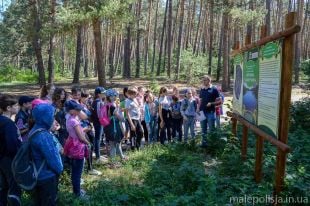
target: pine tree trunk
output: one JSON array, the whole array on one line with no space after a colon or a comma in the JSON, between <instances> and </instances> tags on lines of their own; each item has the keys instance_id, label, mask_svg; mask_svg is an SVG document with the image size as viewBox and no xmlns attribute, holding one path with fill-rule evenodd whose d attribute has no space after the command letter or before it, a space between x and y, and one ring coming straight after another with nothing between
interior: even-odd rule
<instances>
[{"instance_id":1,"label":"pine tree trunk","mask_svg":"<svg viewBox=\"0 0 310 206\"><path fill-rule=\"evenodd\" d=\"M209 49L209 53L208 70L208 75L211 75L212 67L212 59L213 43L213 35L214 19L214 14L213 10L214 6L214 0L211 0L210 3L210 25L209 30L210 28L209 33L210 38Z\"/></svg>"},{"instance_id":2,"label":"pine tree trunk","mask_svg":"<svg viewBox=\"0 0 310 206\"><path fill-rule=\"evenodd\" d=\"M84 36L83 51L84 69L84 77L89 77L89 61L88 44L88 25L86 28L85 26L83 31L84 35L82 36Z\"/></svg>"},{"instance_id":3,"label":"pine tree trunk","mask_svg":"<svg viewBox=\"0 0 310 206\"><path fill-rule=\"evenodd\" d=\"M180 17L178 37L178 41L177 56L177 61L175 79L177 80L179 79L180 67L181 50L182 48L183 25L184 19L184 8L185 0L180 0Z\"/></svg>"},{"instance_id":4,"label":"pine tree trunk","mask_svg":"<svg viewBox=\"0 0 310 206\"><path fill-rule=\"evenodd\" d=\"M154 71L155 64L156 54L156 50L157 34L157 29L158 15L158 11L160 0L158 0L156 3L155 21L154 29L153 42L153 54L152 59L151 72L153 75Z\"/></svg>"},{"instance_id":5,"label":"pine tree trunk","mask_svg":"<svg viewBox=\"0 0 310 206\"><path fill-rule=\"evenodd\" d=\"M224 30L224 22L225 18L222 15L222 24L219 40L219 46L218 57L217 70L216 81L219 81L220 79L220 75L222 67L221 63L223 50L223 46Z\"/></svg>"},{"instance_id":6,"label":"pine tree trunk","mask_svg":"<svg viewBox=\"0 0 310 206\"><path fill-rule=\"evenodd\" d=\"M147 75L147 70L149 58L149 42L150 30L151 18L152 4L152 0L147 1L149 2L148 4L149 8L148 13L147 26L146 30L147 32L145 42L144 59L144 75Z\"/></svg>"},{"instance_id":7,"label":"pine tree trunk","mask_svg":"<svg viewBox=\"0 0 310 206\"><path fill-rule=\"evenodd\" d=\"M160 45L159 58L158 62L157 71L156 75L158 76L160 75L161 61L163 49L164 36L166 27L167 12L168 8L168 4L169 0L166 0L166 3L165 12L163 26L162 30L161 39Z\"/></svg>"},{"instance_id":8,"label":"pine tree trunk","mask_svg":"<svg viewBox=\"0 0 310 206\"><path fill-rule=\"evenodd\" d=\"M203 0L200 0L200 8L198 20L198 23L196 31L195 39L193 49L193 54L195 54L197 48L198 38L199 31L200 27L201 18L202 14Z\"/></svg>"},{"instance_id":9,"label":"pine tree trunk","mask_svg":"<svg viewBox=\"0 0 310 206\"><path fill-rule=\"evenodd\" d=\"M167 50L168 54L167 65L167 74L168 78L171 78L171 64L172 48L172 41L173 43L172 34L172 0L169 0L169 5L168 11L169 9L168 16L168 24L167 41Z\"/></svg>"},{"instance_id":10,"label":"pine tree trunk","mask_svg":"<svg viewBox=\"0 0 310 206\"><path fill-rule=\"evenodd\" d=\"M184 39L184 44L183 49L184 47L187 51L189 44L189 38L190 30L191 10L191 2L193 1L189 1L188 3L187 12L188 10L187 15L186 30L185 39L184 37L185 41Z\"/></svg>"},{"instance_id":11,"label":"pine tree trunk","mask_svg":"<svg viewBox=\"0 0 310 206\"><path fill-rule=\"evenodd\" d=\"M109 55L109 75L110 79L112 79L114 75L114 62L115 50L116 38L117 37L113 36L111 46L110 44Z\"/></svg>"},{"instance_id":12,"label":"pine tree trunk","mask_svg":"<svg viewBox=\"0 0 310 206\"><path fill-rule=\"evenodd\" d=\"M140 77L140 40L141 36L140 38L141 31L139 27L140 25L141 6L142 6L141 0L139 0L137 4L137 31L136 48L136 72L135 77L138 78Z\"/></svg>"},{"instance_id":13,"label":"pine tree trunk","mask_svg":"<svg viewBox=\"0 0 310 206\"><path fill-rule=\"evenodd\" d=\"M132 25L128 24L126 29L127 31L126 35L126 39L124 41L124 53L123 76L125 78L131 78L130 58L131 54L131 26ZM129 11L133 10L132 9L132 4L130 4L129 7Z\"/></svg>"},{"instance_id":14,"label":"pine tree trunk","mask_svg":"<svg viewBox=\"0 0 310 206\"><path fill-rule=\"evenodd\" d=\"M29 3L31 7L31 14L33 21L32 43L35 53L37 60L37 66L39 74L39 82L40 86L42 86L46 84L45 74L44 70L44 66L42 54L42 47L41 43L42 41L40 33L42 28L41 21L39 15L39 8L38 1L36 0L29 0Z\"/></svg>"},{"instance_id":15,"label":"pine tree trunk","mask_svg":"<svg viewBox=\"0 0 310 206\"><path fill-rule=\"evenodd\" d=\"M228 65L229 67L228 58L229 54L228 53L228 34L229 30L228 21L228 15L229 15L228 11L225 11L223 15L223 52L223 75L222 86L222 90L223 92L227 91L229 87L228 82L228 76L229 78L228 69L229 71ZM228 0L225 0L225 5L228 5Z\"/></svg>"},{"instance_id":16,"label":"pine tree trunk","mask_svg":"<svg viewBox=\"0 0 310 206\"><path fill-rule=\"evenodd\" d=\"M61 41L60 39L61 45L60 50L61 66L61 75L64 76L65 66L65 36L63 35L61 35Z\"/></svg>"},{"instance_id":17,"label":"pine tree trunk","mask_svg":"<svg viewBox=\"0 0 310 206\"><path fill-rule=\"evenodd\" d=\"M105 87L106 85L105 69L104 67L103 60L103 56L101 34L101 22L98 18L94 18L96 19L93 19L93 29L95 45L96 61L96 68L98 76L98 80L99 86L101 86Z\"/></svg>"},{"instance_id":18,"label":"pine tree trunk","mask_svg":"<svg viewBox=\"0 0 310 206\"><path fill-rule=\"evenodd\" d=\"M299 83L299 78L300 64L300 60L302 44L301 33L297 33L296 35L295 50L295 61L294 78L294 83L297 84ZM304 6L304 1L302 0L300 1L298 1L297 18L297 24L301 26L302 27L303 14Z\"/></svg>"},{"instance_id":19,"label":"pine tree trunk","mask_svg":"<svg viewBox=\"0 0 310 206\"><path fill-rule=\"evenodd\" d=\"M51 17L50 15L52 30L50 34L49 45L49 50L48 67L48 83L53 83L54 81L55 72L54 69L54 59L53 55L54 51L54 39L55 33L54 29L55 23L55 14L56 0L51 0Z\"/></svg>"},{"instance_id":20,"label":"pine tree trunk","mask_svg":"<svg viewBox=\"0 0 310 206\"><path fill-rule=\"evenodd\" d=\"M81 24L77 26L77 31L76 36L77 34L76 41L76 56L75 63L74 76L72 84L73 83L77 84L79 83L80 71L81 64L82 52L82 30L83 28Z\"/></svg>"}]
</instances>

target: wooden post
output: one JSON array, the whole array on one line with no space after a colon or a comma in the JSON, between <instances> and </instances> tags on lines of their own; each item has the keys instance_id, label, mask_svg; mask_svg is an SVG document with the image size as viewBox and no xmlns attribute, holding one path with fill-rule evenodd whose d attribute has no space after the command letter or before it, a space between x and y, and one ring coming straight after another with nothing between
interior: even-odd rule
<instances>
[{"instance_id":1,"label":"wooden post","mask_svg":"<svg viewBox=\"0 0 310 206\"><path fill-rule=\"evenodd\" d=\"M263 147L264 141L263 137L257 135L256 138L256 152L255 169L255 180L258 184L261 180L262 176L262 170L263 154Z\"/></svg>"},{"instance_id":2,"label":"wooden post","mask_svg":"<svg viewBox=\"0 0 310 206\"><path fill-rule=\"evenodd\" d=\"M241 156L243 160L246 160L247 152L248 135L248 127L245 125L243 125L243 129L242 142L242 147Z\"/></svg>"},{"instance_id":3,"label":"wooden post","mask_svg":"<svg viewBox=\"0 0 310 206\"><path fill-rule=\"evenodd\" d=\"M231 118L232 124L232 134L235 136L237 136L237 119L233 118Z\"/></svg>"},{"instance_id":4,"label":"wooden post","mask_svg":"<svg viewBox=\"0 0 310 206\"><path fill-rule=\"evenodd\" d=\"M279 129L278 131L279 137L278 139L285 144L287 144L288 137L289 121L289 111L291 96L292 77L292 73L294 54L294 43L295 35L291 35L284 39L283 48L282 66L281 81L281 88L280 95L281 103L280 101L279 122ZM287 155L278 148L277 154L276 165L276 171L274 196L279 195L283 187L285 174L286 161ZM296 12L291 12L286 15L285 28L288 28L296 24Z\"/></svg>"},{"instance_id":5,"label":"wooden post","mask_svg":"<svg viewBox=\"0 0 310 206\"><path fill-rule=\"evenodd\" d=\"M258 184L261 180L262 176L262 171L263 155L263 151L264 141L263 137L259 136L257 136L256 143L256 153L255 170L255 180ZM260 39L263 39L267 34L267 29L266 25L262 25L261 28Z\"/></svg>"}]
</instances>

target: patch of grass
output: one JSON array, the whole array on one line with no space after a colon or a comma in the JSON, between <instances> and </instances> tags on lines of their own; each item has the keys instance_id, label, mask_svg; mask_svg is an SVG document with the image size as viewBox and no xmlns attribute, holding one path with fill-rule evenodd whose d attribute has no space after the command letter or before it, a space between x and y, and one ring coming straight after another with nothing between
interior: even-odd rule
<instances>
[{"instance_id":1,"label":"patch of grass","mask_svg":"<svg viewBox=\"0 0 310 206\"><path fill-rule=\"evenodd\" d=\"M86 182L84 187L91 198L86 202L80 201L72 195L70 179L67 173L62 174L59 195L59 205L184 205L226 205L231 203L229 198L234 197L250 196L263 197L267 195L272 195L273 189L276 151L275 147L265 141L264 148L263 179L260 184L256 184L253 177L255 162L255 138L254 134L249 133L248 156L247 161L242 161L240 155L240 138L233 137L230 132L230 127L226 127L208 137L209 146L206 150L199 147L200 138L192 141L187 144L181 143L175 143L163 146L158 144L146 146L143 150L127 153L130 159L122 164L120 168L110 169L106 164L96 168L103 172L103 176L97 177L84 174L83 178ZM290 134L289 143L293 150L288 156L287 171L283 196L306 197L310 200L308 190L310 186L309 170L310 166L308 155L310 151L310 135L302 130L298 130ZM25 193L24 198L25 206L30 204L29 197ZM247 205L234 203L233 205ZM242 131L239 127L238 131Z\"/></svg>"}]
</instances>

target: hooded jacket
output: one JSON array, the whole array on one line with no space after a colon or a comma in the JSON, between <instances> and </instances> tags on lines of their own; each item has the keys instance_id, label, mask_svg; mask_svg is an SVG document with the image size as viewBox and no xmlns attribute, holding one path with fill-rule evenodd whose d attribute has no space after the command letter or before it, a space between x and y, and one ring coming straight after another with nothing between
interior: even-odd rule
<instances>
[{"instance_id":1,"label":"hooded jacket","mask_svg":"<svg viewBox=\"0 0 310 206\"><path fill-rule=\"evenodd\" d=\"M42 128L46 130L41 132L40 132L34 136L31 140L31 150L34 161L37 168L37 170L45 159L46 162L38 177L38 180L41 181L52 177L61 173L63 169L63 166L60 155L54 142L52 134L50 134L49 129L51 128L54 121L54 108L49 104L40 104L35 107L32 112L33 117L35 122L34 126L30 132L29 136L36 130Z\"/></svg>"}]
</instances>

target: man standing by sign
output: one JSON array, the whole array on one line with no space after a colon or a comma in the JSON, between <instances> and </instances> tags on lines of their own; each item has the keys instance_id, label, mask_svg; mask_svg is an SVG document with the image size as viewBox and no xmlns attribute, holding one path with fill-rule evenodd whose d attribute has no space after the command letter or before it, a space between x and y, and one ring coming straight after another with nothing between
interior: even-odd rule
<instances>
[{"instance_id":1,"label":"man standing by sign","mask_svg":"<svg viewBox=\"0 0 310 206\"><path fill-rule=\"evenodd\" d=\"M206 118L205 120L201 121L202 135L202 147L206 147L207 145L207 132L208 126L210 131L213 131L215 126L215 121L216 117L215 112L215 106L221 103L219 97L219 93L215 86L212 86L211 82L211 78L209 76L205 75L202 80L202 87L200 91L200 100L201 98L199 109L201 111L203 111Z\"/></svg>"}]
</instances>

